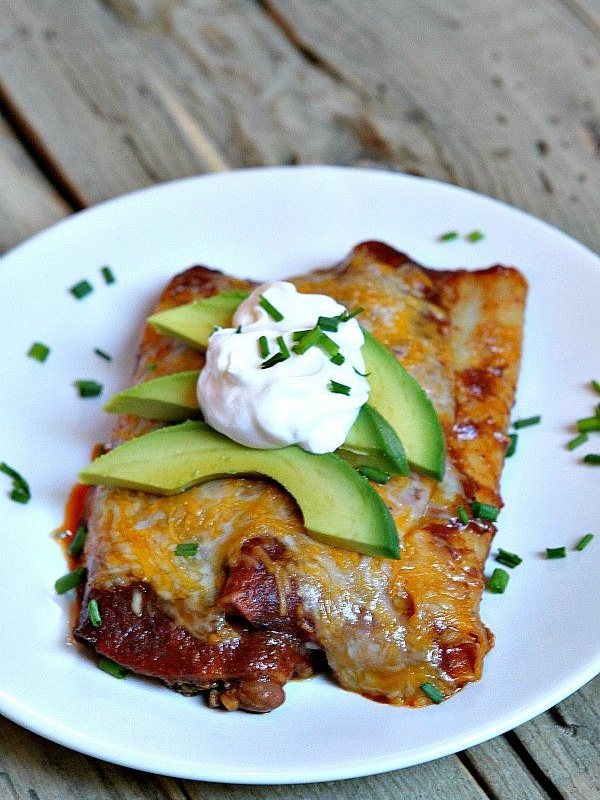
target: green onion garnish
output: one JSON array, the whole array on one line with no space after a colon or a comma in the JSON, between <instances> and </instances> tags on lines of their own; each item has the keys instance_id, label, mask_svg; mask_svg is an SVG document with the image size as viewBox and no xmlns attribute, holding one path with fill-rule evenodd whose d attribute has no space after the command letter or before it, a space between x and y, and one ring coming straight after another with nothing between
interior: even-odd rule
<instances>
[{"instance_id":1,"label":"green onion garnish","mask_svg":"<svg viewBox=\"0 0 600 800\"><path fill-rule=\"evenodd\" d=\"M437 704L441 703L444 699L444 694L435 686L429 682L425 682L419 686L423 692L433 703Z\"/></svg>"},{"instance_id":2,"label":"green onion garnish","mask_svg":"<svg viewBox=\"0 0 600 800\"><path fill-rule=\"evenodd\" d=\"M85 567L79 566L55 581L55 590L57 594L61 595L81 584L85 579Z\"/></svg>"},{"instance_id":3,"label":"green onion garnish","mask_svg":"<svg viewBox=\"0 0 600 800\"><path fill-rule=\"evenodd\" d=\"M156 362L152 362L148 364L147 364L144 369L145 372L150 372L154 371L158 368L158 364Z\"/></svg>"},{"instance_id":4,"label":"green onion garnish","mask_svg":"<svg viewBox=\"0 0 600 800\"><path fill-rule=\"evenodd\" d=\"M495 557L495 560L500 563L511 568L515 567L522 563L522 558L516 554L505 550L500 547Z\"/></svg>"},{"instance_id":5,"label":"green onion garnish","mask_svg":"<svg viewBox=\"0 0 600 800\"><path fill-rule=\"evenodd\" d=\"M286 359L280 351L266 361L261 364L261 369L266 369L271 367L286 360Z\"/></svg>"},{"instance_id":6,"label":"green onion garnish","mask_svg":"<svg viewBox=\"0 0 600 800\"><path fill-rule=\"evenodd\" d=\"M93 627L100 627L102 623L101 615L100 614L98 604L96 599L91 599L88 604L87 608L90 621Z\"/></svg>"},{"instance_id":7,"label":"green onion garnish","mask_svg":"<svg viewBox=\"0 0 600 800\"><path fill-rule=\"evenodd\" d=\"M259 304L269 315L274 321L278 322L284 319L284 315L270 303L268 299L261 294L259 297Z\"/></svg>"},{"instance_id":8,"label":"green onion garnish","mask_svg":"<svg viewBox=\"0 0 600 800\"><path fill-rule=\"evenodd\" d=\"M386 484L390 479L391 475L388 473L368 465L363 465L358 467L358 472L371 481L381 484Z\"/></svg>"},{"instance_id":9,"label":"green onion garnish","mask_svg":"<svg viewBox=\"0 0 600 800\"><path fill-rule=\"evenodd\" d=\"M331 362L338 366L341 366L345 361L345 357L339 352L330 358Z\"/></svg>"},{"instance_id":10,"label":"green onion garnish","mask_svg":"<svg viewBox=\"0 0 600 800\"><path fill-rule=\"evenodd\" d=\"M509 434L509 444L504 457L508 458L514 455L517 447L518 435L514 433Z\"/></svg>"},{"instance_id":11,"label":"green onion garnish","mask_svg":"<svg viewBox=\"0 0 600 800\"><path fill-rule=\"evenodd\" d=\"M599 394L600 394L600 381L594 380L592 380L591 383L592 388Z\"/></svg>"},{"instance_id":12,"label":"green onion garnish","mask_svg":"<svg viewBox=\"0 0 600 800\"><path fill-rule=\"evenodd\" d=\"M266 359L269 355L270 351L268 341L266 335L260 335L258 342L259 353L262 359Z\"/></svg>"},{"instance_id":13,"label":"green onion garnish","mask_svg":"<svg viewBox=\"0 0 600 800\"><path fill-rule=\"evenodd\" d=\"M277 336L277 342L279 346L281 354L285 360L290 357L290 353L286 343L283 336Z\"/></svg>"},{"instance_id":14,"label":"green onion garnish","mask_svg":"<svg viewBox=\"0 0 600 800\"><path fill-rule=\"evenodd\" d=\"M591 417L583 418L576 421L577 428L580 433L596 431L600 431L600 417L595 415Z\"/></svg>"},{"instance_id":15,"label":"green onion garnish","mask_svg":"<svg viewBox=\"0 0 600 800\"><path fill-rule=\"evenodd\" d=\"M480 230L474 230L465 236L466 240L472 243L478 242L479 241L486 237Z\"/></svg>"},{"instance_id":16,"label":"green onion garnish","mask_svg":"<svg viewBox=\"0 0 600 800\"><path fill-rule=\"evenodd\" d=\"M575 547L575 551L581 551L594 539L594 534L588 533L581 539Z\"/></svg>"},{"instance_id":17,"label":"green onion garnish","mask_svg":"<svg viewBox=\"0 0 600 800\"><path fill-rule=\"evenodd\" d=\"M86 398L97 397L103 392L103 385L93 380L76 380L74 383L80 398Z\"/></svg>"},{"instance_id":18,"label":"green onion garnish","mask_svg":"<svg viewBox=\"0 0 600 800\"><path fill-rule=\"evenodd\" d=\"M111 659L105 657L101 657L98 662L98 668L109 674L113 677L118 679L122 679L126 678L128 674L128 670Z\"/></svg>"},{"instance_id":19,"label":"green onion garnish","mask_svg":"<svg viewBox=\"0 0 600 800\"><path fill-rule=\"evenodd\" d=\"M34 342L31 346L27 354L31 358L41 363L45 361L50 353L50 348L46 345L40 342Z\"/></svg>"},{"instance_id":20,"label":"green onion garnish","mask_svg":"<svg viewBox=\"0 0 600 800\"><path fill-rule=\"evenodd\" d=\"M86 280L83 280L73 286L69 290L73 296L77 299L81 299L93 291L93 287L90 282Z\"/></svg>"},{"instance_id":21,"label":"green onion garnish","mask_svg":"<svg viewBox=\"0 0 600 800\"><path fill-rule=\"evenodd\" d=\"M463 505L459 505L457 511L458 516L460 520L463 525L467 525L469 522L469 517L467 511Z\"/></svg>"},{"instance_id":22,"label":"green onion garnish","mask_svg":"<svg viewBox=\"0 0 600 800\"><path fill-rule=\"evenodd\" d=\"M497 519L500 509L492 504L478 501L474 501L471 506L473 514L476 518L489 521L494 521Z\"/></svg>"},{"instance_id":23,"label":"green onion garnish","mask_svg":"<svg viewBox=\"0 0 600 800\"><path fill-rule=\"evenodd\" d=\"M506 590L510 577L507 571L498 567L493 570L492 574L487 583L487 588L491 593L502 594Z\"/></svg>"},{"instance_id":24,"label":"green onion garnish","mask_svg":"<svg viewBox=\"0 0 600 800\"><path fill-rule=\"evenodd\" d=\"M340 315L332 317L328 317L320 316L317 321L317 325L322 331L337 332L340 324L343 321L341 313Z\"/></svg>"},{"instance_id":25,"label":"green onion garnish","mask_svg":"<svg viewBox=\"0 0 600 800\"><path fill-rule=\"evenodd\" d=\"M339 345L332 339L324 333L321 332L318 340L316 346L320 349L327 355L331 358L339 353Z\"/></svg>"},{"instance_id":26,"label":"green onion garnish","mask_svg":"<svg viewBox=\"0 0 600 800\"><path fill-rule=\"evenodd\" d=\"M565 558L567 554L564 546L553 548L546 548L547 559L552 559Z\"/></svg>"},{"instance_id":27,"label":"green onion garnish","mask_svg":"<svg viewBox=\"0 0 600 800\"><path fill-rule=\"evenodd\" d=\"M106 284L111 284L115 282L115 277L110 267L108 266L104 266L100 269Z\"/></svg>"},{"instance_id":28,"label":"green onion garnish","mask_svg":"<svg viewBox=\"0 0 600 800\"><path fill-rule=\"evenodd\" d=\"M341 318L344 323L354 318L365 311L364 307L362 306L358 308L351 312L346 312L342 313Z\"/></svg>"},{"instance_id":29,"label":"green onion garnish","mask_svg":"<svg viewBox=\"0 0 600 800\"><path fill-rule=\"evenodd\" d=\"M93 352L101 358L109 362L112 361L112 357L100 348L95 348Z\"/></svg>"},{"instance_id":30,"label":"green onion garnish","mask_svg":"<svg viewBox=\"0 0 600 800\"><path fill-rule=\"evenodd\" d=\"M362 373L354 367L353 368L354 372L358 375L364 378L366 378L371 374L369 373Z\"/></svg>"},{"instance_id":31,"label":"green onion garnish","mask_svg":"<svg viewBox=\"0 0 600 800\"><path fill-rule=\"evenodd\" d=\"M587 433L583 432L569 441L567 444L567 449L573 450L587 442L589 438Z\"/></svg>"},{"instance_id":32,"label":"green onion garnish","mask_svg":"<svg viewBox=\"0 0 600 800\"><path fill-rule=\"evenodd\" d=\"M88 531L87 526L82 524L79 527L68 548L68 552L70 555L77 556L81 554L83 550Z\"/></svg>"},{"instance_id":33,"label":"green onion garnish","mask_svg":"<svg viewBox=\"0 0 600 800\"><path fill-rule=\"evenodd\" d=\"M347 385L337 382L331 379L329 385L329 390L333 393L349 396L351 391L351 387Z\"/></svg>"},{"instance_id":34,"label":"green onion garnish","mask_svg":"<svg viewBox=\"0 0 600 800\"><path fill-rule=\"evenodd\" d=\"M198 551L199 547L199 543L195 542L179 543L175 549L175 555L183 557L192 557L196 555Z\"/></svg>"},{"instance_id":35,"label":"green onion garnish","mask_svg":"<svg viewBox=\"0 0 600 800\"><path fill-rule=\"evenodd\" d=\"M31 492L28 482L15 470L3 462L0 465L0 471L9 476L12 480L12 489L9 496L13 501L23 504L26 504L31 498Z\"/></svg>"},{"instance_id":36,"label":"green onion garnish","mask_svg":"<svg viewBox=\"0 0 600 800\"><path fill-rule=\"evenodd\" d=\"M592 465L600 465L600 454L591 453L584 456L583 461L584 463Z\"/></svg>"},{"instance_id":37,"label":"green onion garnish","mask_svg":"<svg viewBox=\"0 0 600 800\"><path fill-rule=\"evenodd\" d=\"M459 235L457 231L453 230L452 231L448 231L439 235L437 240L441 242L446 242L451 241L457 239Z\"/></svg>"},{"instance_id":38,"label":"green onion garnish","mask_svg":"<svg viewBox=\"0 0 600 800\"><path fill-rule=\"evenodd\" d=\"M537 415L526 418L517 420L512 424L515 429L519 429L527 427L538 424L541 420L541 415Z\"/></svg>"},{"instance_id":39,"label":"green onion garnish","mask_svg":"<svg viewBox=\"0 0 600 800\"><path fill-rule=\"evenodd\" d=\"M324 335L319 328L314 328L305 332L296 332L293 336L297 343L291 348L296 354L300 355L304 354L307 350L316 345L317 345L320 339ZM299 339L296 337L301 334Z\"/></svg>"}]
</instances>

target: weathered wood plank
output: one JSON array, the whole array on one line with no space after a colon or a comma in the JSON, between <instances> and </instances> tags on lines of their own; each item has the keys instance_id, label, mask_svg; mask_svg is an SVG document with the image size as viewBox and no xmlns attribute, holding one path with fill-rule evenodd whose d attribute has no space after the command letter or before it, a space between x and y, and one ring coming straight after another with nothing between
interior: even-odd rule
<instances>
[{"instance_id":1,"label":"weathered wood plank","mask_svg":"<svg viewBox=\"0 0 600 800\"><path fill-rule=\"evenodd\" d=\"M138 800L222 800L233 797L239 800L303 800L308 796L317 800L370 800L375 797L385 800L401 797L405 800L418 800L444 795L446 788L452 786L452 800L487 800L487 796L456 757L449 757L423 765L369 778L304 785L260 786L242 786L173 779L114 766L102 761L75 753L20 728L0 716L0 796L16 800L29 800L33 797L42 800Z\"/></svg>"},{"instance_id":2,"label":"weathered wood plank","mask_svg":"<svg viewBox=\"0 0 600 800\"><path fill-rule=\"evenodd\" d=\"M547 714L538 717L515 730L514 735L537 764L542 765L547 778L563 796L572 800L586 800L600 796L600 676L576 692Z\"/></svg>"},{"instance_id":3,"label":"weathered wood plank","mask_svg":"<svg viewBox=\"0 0 600 800\"><path fill-rule=\"evenodd\" d=\"M382 97L396 109L391 125L401 130L408 120L420 119L423 136L435 145L441 163L447 164L449 180L510 202L552 222L600 251L600 166L598 132L600 125L600 49L597 35L560 2L504 0L491 4L484 1L462 0L449 7L412 0L400 4L383 0L358 5L350 0L306 4L297 0L272 0L267 3L294 42L347 84L355 86L371 98ZM371 122L393 149L399 136L384 128L376 115Z\"/></svg>"},{"instance_id":4,"label":"weathered wood plank","mask_svg":"<svg viewBox=\"0 0 600 800\"><path fill-rule=\"evenodd\" d=\"M43 176L21 146L4 120L0 115L0 184L2 188L0 195L0 254L18 244L26 238L68 215L71 209Z\"/></svg>"}]
</instances>

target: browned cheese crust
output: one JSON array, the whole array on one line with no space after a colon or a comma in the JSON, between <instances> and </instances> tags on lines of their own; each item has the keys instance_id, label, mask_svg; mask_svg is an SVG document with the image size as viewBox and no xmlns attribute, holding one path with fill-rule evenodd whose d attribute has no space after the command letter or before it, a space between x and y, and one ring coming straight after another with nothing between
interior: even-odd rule
<instances>
[{"instance_id":1,"label":"browned cheese crust","mask_svg":"<svg viewBox=\"0 0 600 800\"><path fill-rule=\"evenodd\" d=\"M154 676L185 692L206 691L209 704L267 712L283 702L285 682L327 667L343 688L392 705L422 706L430 701L419 686L430 681L447 697L481 676L483 658L492 645L492 636L478 617L486 561L495 527L482 519L461 524L457 507L479 500L501 506L499 482L508 440L506 436L519 368L526 282L516 269L498 266L476 271L437 271L420 266L385 244L367 241L357 246L341 265L293 280L300 291L330 294L350 309L365 307L360 320L420 382L435 405L443 425L448 456L446 475L441 484L415 473L378 487L398 526L402 556L399 561L372 558L317 543L306 534L295 502L275 483L245 478L210 481L171 498L125 490L93 489L87 513L89 532L84 557L88 578L76 635L106 656L139 673ZM203 365L202 354L145 328L135 382ZM231 288L250 288L250 284L198 266L172 279L156 307L163 309ZM140 435L155 424L121 416L115 427L114 442ZM178 542L199 542L198 557L184 559L173 554ZM92 627L86 611L89 599L96 597L104 620L99 628Z\"/></svg>"}]
</instances>

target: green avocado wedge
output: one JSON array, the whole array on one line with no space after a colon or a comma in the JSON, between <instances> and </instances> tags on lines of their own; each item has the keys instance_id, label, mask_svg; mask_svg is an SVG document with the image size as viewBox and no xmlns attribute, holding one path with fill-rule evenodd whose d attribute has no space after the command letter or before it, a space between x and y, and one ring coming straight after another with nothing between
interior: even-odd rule
<instances>
[{"instance_id":1,"label":"green avocado wedge","mask_svg":"<svg viewBox=\"0 0 600 800\"><path fill-rule=\"evenodd\" d=\"M199 370L191 370L158 377L134 386L115 395L102 408L110 413L135 415L142 418L170 422L182 422L186 420L201 417L196 391Z\"/></svg>"},{"instance_id":2,"label":"green avocado wedge","mask_svg":"<svg viewBox=\"0 0 600 800\"><path fill-rule=\"evenodd\" d=\"M445 439L439 418L431 401L416 379L411 376L390 351L376 340L370 333L363 329L365 340L362 350L370 387L369 402L393 429L402 443L409 462L414 469L439 481L443 479L445 468Z\"/></svg>"},{"instance_id":3,"label":"green avocado wedge","mask_svg":"<svg viewBox=\"0 0 600 800\"><path fill-rule=\"evenodd\" d=\"M242 301L248 297L248 293L241 290L231 290L156 313L147 318L148 323L159 333L174 337L196 348L206 349L209 337L216 327L230 327L233 314Z\"/></svg>"},{"instance_id":4,"label":"green avocado wedge","mask_svg":"<svg viewBox=\"0 0 600 800\"><path fill-rule=\"evenodd\" d=\"M206 481L237 475L265 476L277 482L294 497L303 516L305 526L312 537L323 543L352 550L366 555L395 559L400 557L397 531L389 510L375 489L349 464L334 454L314 455L294 446L271 450L258 450L237 444L200 421L188 421L181 424L161 428L126 442L94 460L80 473L79 478L84 484L133 489L161 495L172 495Z\"/></svg>"},{"instance_id":5,"label":"green avocado wedge","mask_svg":"<svg viewBox=\"0 0 600 800\"><path fill-rule=\"evenodd\" d=\"M442 427L434 406L416 379L400 364L392 353L363 328L365 343L361 351L365 360L367 377L370 385L369 405L377 411L395 432L402 443L410 466L417 471L439 480L443 479L445 468L445 442ZM182 340L193 347L205 349L215 324L227 326L231 324L231 318L238 305L247 295L241 292L227 292L158 313L149 318L150 324L162 333ZM218 309L218 318L213 312L213 307Z\"/></svg>"},{"instance_id":6,"label":"green avocado wedge","mask_svg":"<svg viewBox=\"0 0 600 800\"><path fill-rule=\"evenodd\" d=\"M142 383L113 396L103 408L110 413L129 414L149 419L173 423L202 417L195 392L200 370L193 370L159 377ZM393 430L376 410L368 406L363 406L343 445L335 452L356 467L366 466L393 475L408 475L408 464L402 444Z\"/></svg>"}]
</instances>

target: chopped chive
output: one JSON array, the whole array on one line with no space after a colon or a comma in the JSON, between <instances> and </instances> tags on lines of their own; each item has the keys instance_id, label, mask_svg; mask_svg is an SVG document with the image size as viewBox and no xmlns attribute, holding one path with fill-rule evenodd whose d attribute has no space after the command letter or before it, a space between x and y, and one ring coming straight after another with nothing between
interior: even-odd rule
<instances>
[{"instance_id":1,"label":"chopped chive","mask_svg":"<svg viewBox=\"0 0 600 800\"><path fill-rule=\"evenodd\" d=\"M456 230L452 230L441 234L438 237L438 241L442 242L446 242L458 239L459 234Z\"/></svg>"},{"instance_id":2,"label":"chopped chive","mask_svg":"<svg viewBox=\"0 0 600 800\"><path fill-rule=\"evenodd\" d=\"M573 450L580 446L584 444L588 441L589 437L587 433L583 432L569 441L566 446L569 450Z\"/></svg>"},{"instance_id":3,"label":"chopped chive","mask_svg":"<svg viewBox=\"0 0 600 800\"><path fill-rule=\"evenodd\" d=\"M128 670L111 659L105 657L101 657L98 662L98 668L115 678L120 679L126 678L128 674Z\"/></svg>"},{"instance_id":4,"label":"chopped chive","mask_svg":"<svg viewBox=\"0 0 600 800\"><path fill-rule=\"evenodd\" d=\"M506 590L510 577L508 572L499 567L493 570L492 574L487 583L487 589L491 592L497 594L502 594Z\"/></svg>"},{"instance_id":5,"label":"chopped chive","mask_svg":"<svg viewBox=\"0 0 600 800\"><path fill-rule=\"evenodd\" d=\"M515 567L522 563L523 559L516 554L505 550L500 547L495 557L495 560L500 563L511 568Z\"/></svg>"},{"instance_id":6,"label":"chopped chive","mask_svg":"<svg viewBox=\"0 0 600 800\"><path fill-rule=\"evenodd\" d=\"M101 273L104 279L106 284L111 284L115 282L115 277L110 267L108 266L103 266L101 269Z\"/></svg>"},{"instance_id":7,"label":"chopped chive","mask_svg":"<svg viewBox=\"0 0 600 800\"><path fill-rule=\"evenodd\" d=\"M329 385L329 390L333 393L349 396L351 392L351 387L347 385L337 382L331 379Z\"/></svg>"},{"instance_id":8,"label":"chopped chive","mask_svg":"<svg viewBox=\"0 0 600 800\"><path fill-rule=\"evenodd\" d=\"M591 382L592 389L593 388L599 395L600 393L600 381L594 380L594 378Z\"/></svg>"},{"instance_id":9,"label":"chopped chive","mask_svg":"<svg viewBox=\"0 0 600 800\"><path fill-rule=\"evenodd\" d=\"M242 332L242 326L240 323L237 328L235 332L237 334L241 334Z\"/></svg>"},{"instance_id":10,"label":"chopped chive","mask_svg":"<svg viewBox=\"0 0 600 800\"><path fill-rule=\"evenodd\" d=\"M437 704L441 703L444 699L444 695L436 686L429 682L425 682L419 686L421 690L433 703Z\"/></svg>"},{"instance_id":11,"label":"chopped chive","mask_svg":"<svg viewBox=\"0 0 600 800\"><path fill-rule=\"evenodd\" d=\"M90 282L86 280L83 280L73 286L69 290L73 296L77 299L81 299L93 291L93 287Z\"/></svg>"},{"instance_id":12,"label":"chopped chive","mask_svg":"<svg viewBox=\"0 0 600 800\"><path fill-rule=\"evenodd\" d=\"M509 444L504 457L508 458L514 455L517 447L518 435L514 433L509 434Z\"/></svg>"},{"instance_id":13,"label":"chopped chive","mask_svg":"<svg viewBox=\"0 0 600 800\"><path fill-rule=\"evenodd\" d=\"M457 511L458 516L460 520L463 525L467 525L469 522L469 517L467 511L463 505L459 505Z\"/></svg>"},{"instance_id":14,"label":"chopped chive","mask_svg":"<svg viewBox=\"0 0 600 800\"><path fill-rule=\"evenodd\" d=\"M97 397L103 392L103 385L93 380L76 380L74 383L80 398L86 398Z\"/></svg>"},{"instance_id":15,"label":"chopped chive","mask_svg":"<svg viewBox=\"0 0 600 800\"><path fill-rule=\"evenodd\" d=\"M538 424L541 420L541 415L537 415L517 420L513 424L514 429L519 429L527 427Z\"/></svg>"},{"instance_id":16,"label":"chopped chive","mask_svg":"<svg viewBox=\"0 0 600 800\"><path fill-rule=\"evenodd\" d=\"M263 295L259 295L259 304L276 323L284 319L284 315L270 303L270 301Z\"/></svg>"},{"instance_id":17,"label":"chopped chive","mask_svg":"<svg viewBox=\"0 0 600 800\"><path fill-rule=\"evenodd\" d=\"M269 355L270 351L268 341L266 335L260 335L258 342L259 353L262 359L266 359Z\"/></svg>"},{"instance_id":18,"label":"chopped chive","mask_svg":"<svg viewBox=\"0 0 600 800\"><path fill-rule=\"evenodd\" d=\"M152 362L148 364L144 367L145 372L151 372L156 370L158 366L157 362Z\"/></svg>"},{"instance_id":19,"label":"chopped chive","mask_svg":"<svg viewBox=\"0 0 600 800\"><path fill-rule=\"evenodd\" d=\"M314 328L306 332L305 332L292 348L292 349L296 354L300 355L304 354L307 350L316 345L324 334L322 332L319 328Z\"/></svg>"},{"instance_id":20,"label":"chopped chive","mask_svg":"<svg viewBox=\"0 0 600 800\"><path fill-rule=\"evenodd\" d=\"M319 316L317 321L317 325L322 331L337 332L340 324L343 320L342 319L342 314L332 317Z\"/></svg>"},{"instance_id":21,"label":"chopped chive","mask_svg":"<svg viewBox=\"0 0 600 800\"><path fill-rule=\"evenodd\" d=\"M198 551L199 547L199 543L195 542L179 543L175 549L175 555L183 557L192 557L196 555Z\"/></svg>"},{"instance_id":22,"label":"chopped chive","mask_svg":"<svg viewBox=\"0 0 600 800\"><path fill-rule=\"evenodd\" d=\"M340 366L345 362L345 358L342 354L338 352L333 356L330 359L331 362L338 366Z\"/></svg>"},{"instance_id":23,"label":"chopped chive","mask_svg":"<svg viewBox=\"0 0 600 800\"><path fill-rule=\"evenodd\" d=\"M55 590L57 594L62 595L85 581L85 567L79 566L55 581Z\"/></svg>"},{"instance_id":24,"label":"chopped chive","mask_svg":"<svg viewBox=\"0 0 600 800\"><path fill-rule=\"evenodd\" d=\"M374 482L381 484L386 484L390 479L391 475L388 473L368 465L363 465L358 468L358 472L366 478Z\"/></svg>"},{"instance_id":25,"label":"chopped chive","mask_svg":"<svg viewBox=\"0 0 600 800\"><path fill-rule=\"evenodd\" d=\"M362 373L354 367L353 368L354 372L358 375L364 378L366 378L371 374L369 373Z\"/></svg>"},{"instance_id":26,"label":"chopped chive","mask_svg":"<svg viewBox=\"0 0 600 800\"><path fill-rule=\"evenodd\" d=\"M290 353L286 343L282 335L277 337L277 342L279 346L281 354L285 360L290 357Z\"/></svg>"},{"instance_id":27,"label":"chopped chive","mask_svg":"<svg viewBox=\"0 0 600 800\"><path fill-rule=\"evenodd\" d=\"M497 519L500 509L492 504L478 501L474 501L471 506L473 514L476 518L489 521L494 521Z\"/></svg>"},{"instance_id":28,"label":"chopped chive","mask_svg":"<svg viewBox=\"0 0 600 800\"><path fill-rule=\"evenodd\" d=\"M365 311L364 307L362 306L351 312L344 312L341 316L343 322L346 322L354 318Z\"/></svg>"},{"instance_id":29,"label":"chopped chive","mask_svg":"<svg viewBox=\"0 0 600 800\"><path fill-rule=\"evenodd\" d=\"M261 369L266 369L272 367L281 362L285 361L286 359L280 351L266 361L261 364Z\"/></svg>"},{"instance_id":30,"label":"chopped chive","mask_svg":"<svg viewBox=\"0 0 600 800\"><path fill-rule=\"evenodd\" d=\"M581 551L594 539L594 535L588 532L578 543L574 549L577 551Z\"/></svg>"},{"instance_id":31,"label":"chopped chive","mask_svg":"<svg viewBox=\"0 0 600 800\"><path fill-rule=\"evenodd\" d=\"M584 456L583 461L584 463L592 465L600 465L600 454L591 453Z\"/></svg>"},{"instance_id":32,"label":"chopped chive","mask_svg":"<svg viewBox=\"0 0 600 800\"><path fill-rule=\"evenodd\" d=\"M316 345L320 349L327 355L331 358L339 353L339 345L332 339L324 333L320 331L320 335Z\"/></svg>"},{"instance_id":33,"label":"chopped chive","mask_svg":"<svg viewBox=\"0 0 600 800\"><path fill-rule=\"evenodd\" d=\"M90 621L93 627L100 627L102 623L101 615L100 614L98 604L95 598L89 601L87 608Z\"/></svg>"},{"instance_id":34,"label":"chopped chive","mask_svg":"<svg viewBox=\"0 0 600 800\"><path fill-rule=\"evenodd\" d=\"M292 334L292 339L294 342L298 342L302 340L304 336L311 332L311 331L315 329L309 329L305 330L301 330L295 331Z\"/></svg>"},{"instance_id":35,"label":"chopped chive","mask_svg":"<svg viewBox=\"0 0 600 800\"><path fill-rule=\"evenodd\" d=\"M68 548L68 552L70 555L77 556L81 554L83 550L88 531L87 526L82 524L79 527Z\"/></svg>"},{"instance_id":36,"label":"chopped chive","mask_svg":"<svg viewBox=\"0 0 600 800\"><path fill-rule=\"evenodd\" d=\"M101 358L109 362L112 361L112 357L100 348L95 348L93 352Z\"/></svg>"},{"instance_id":37,"label":"chopped chive","mask_svg":"<svg viewBox=\"0 0 600 800\"><path fill-rule=\"evenodd\" d=\"M566 547L562 546L561 547L551 548L546 548L546 554L548 559L552 559L565 558L567 554L566 551Z\"/></svg>"},{"instance_id":38,"label":"chopped chive","mask_svg":"<svg viewBox=\"0 0 600 800\"><path fill-rule=\"evenodd\" d=\"M0 471L9 476L12 480L12 489L9 495L10 499L21 504L26 504L31 498L31 492L28 482L15 470L5 463L1 461L0 466Z\"/></svg>"},{"instance_id":39,"label":"chopped chive","mask_svg":"<svg viewBox=\"0 0 600 800\"><path fill-rule=\"evenodd\" d=\"M582 418L576 421L577 428L580 433L596 431L600 431L600 417L595 415L591 417Z\"/></svg>"},{"instance_id":40,"label":"chopped chive","mask_svg":"<svg viewBox=\"0 0 600 800\"><path fill-rule=\"evenodd\" d=\"M27 354L31 358L41 363L45 361L50 353L50 348L46 345L40 342L34 342L31 346Z\"/></svg>"},{"instance_id":41,"label":"chopped chive","mask_svg":"<svg viewBox=\"0 0 600 800\"><path fill-rule=\"evenodd\" d=\"M474 230L465 236L466 240L472 243L476 243L486 237L485 236L482 231L478 230Z\"/></svg>"}]
</instances>

